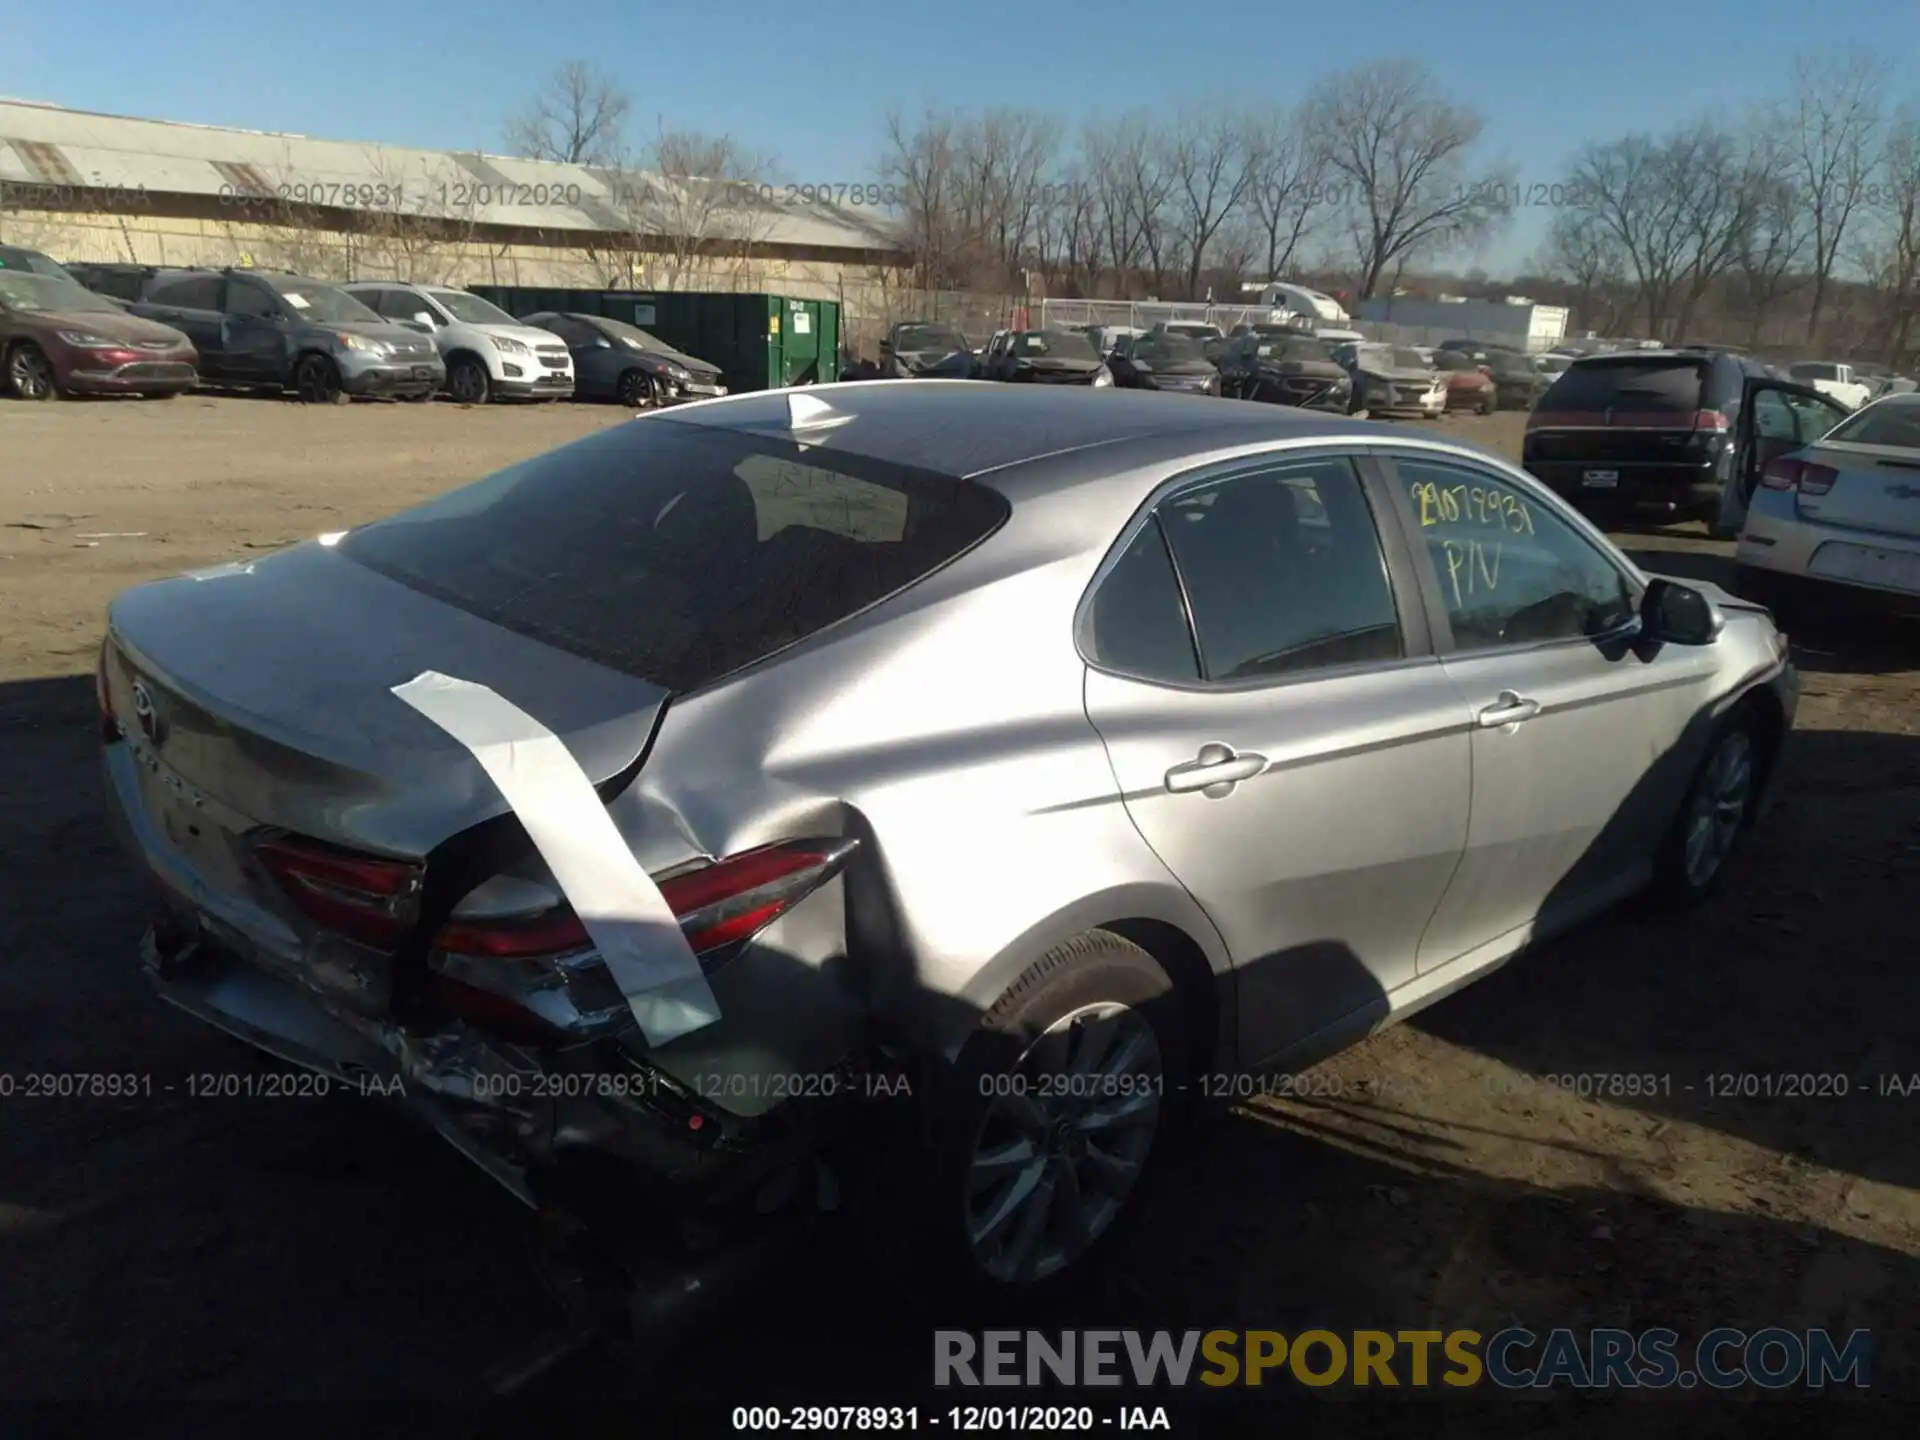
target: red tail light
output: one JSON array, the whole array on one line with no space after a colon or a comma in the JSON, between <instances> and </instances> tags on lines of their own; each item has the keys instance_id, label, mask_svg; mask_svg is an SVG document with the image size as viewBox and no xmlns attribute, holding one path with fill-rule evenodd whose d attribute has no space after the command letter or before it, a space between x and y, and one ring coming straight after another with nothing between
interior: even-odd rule
<instances>
[{"instance_id":1,"label":"red tail light","mask_svg":"<svg viewBox=\"0 0 1920 1440\"><path fill-rule=\"evenodd\" d=\"M784 842L744 852L660 882L658 887L696 955L705 956L753 936L839 872L859 842L838 838L825 840ZM560 957L592 946L586 928L569 906L563 905L533 917L451 921L436 935L433 950L464 956L496 958Z\"/></svg>"},{"instance_id":2,"label":"red tail light","mask_svg":"<svg viewBox=\"0 0 1920 1440\"><path fill-rule=\"evenodd\" d=\"M257 843L254 853L302 913L328 930L378 948L392 950L404 939L416 919L422 868L415 864L366 855L295 837L281 837Z\"/></svg>"},{"instance_id":3,"label":"red tail light","mask_svg":"<svg viewBox=\"0 0 1920 1440\"><path fill-rule=\"evenodd\" d=\"M554 960L591 948L593 941L572 908L562 904L532 917L450 920L436 935L429 963L435 971L431 984L434 997L448 1011L487 1029L525 1039L553 1038L558 1032L516 999L555 982ZM741 853L659 882L659 890L678 920L691 948L707 968L719 962L728 948L752 937L840 872L859 844L850 838L787 841Z\"/></svg>"},{"instance_id":4,"label":"red tail light","mask_svg":"<svg viewBox=\"0 0 1920 1440\"><path fill-rule=\"evenodd\" d=\"M1713 410L1704 410L1695 413L1693 426L1696 431L1726 432L1730 430L1730 419L1725 413Z\"/></svg>"},{"instance_id":5,"label":"red tail light","mask_svg":"<svg viewBox=\"0 0 1920 1440\"><path fill-rule=\"evenodd\" d=\"M1780 491L1798 491L1803 494L1816 496L1828 493L1837 479L1839 472L1833 467L1805 461L1792 456L1782 456L1770 461L1764 468L1760 483L1765 488Z\"/></svg>"}]
</instances>

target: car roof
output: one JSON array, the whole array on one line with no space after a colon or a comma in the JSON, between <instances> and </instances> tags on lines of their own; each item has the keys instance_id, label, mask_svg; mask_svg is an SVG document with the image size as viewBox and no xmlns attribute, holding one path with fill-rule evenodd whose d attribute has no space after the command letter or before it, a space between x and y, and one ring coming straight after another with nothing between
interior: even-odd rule
<instances>
[{"instance_id":1,"label":"car roof","mask_svg":"<svg viewBox=\"0 0 1920 1440\"><path fill-rule=\"evenodd\" d=\"M1710 361L1723 352L1686 348L1668 349L1636 349L1579 356L1572 361L1576 366L1593 367L1636 363L1643 361Z\"/></svg>"},{"instance_id":2,"label":"car roof","mask_svg":"<svg viewBox=\"0 0 1920 1440\"><path fill-rule=\"evenodd\" d=\"M1004 471L1068 453L1119 442L1165 441L1176 450L1188 443L1196 451L1272 440L1378 434L1380 426L1288 407L1236 401L1200 401L1191 396L1144 390L991 384L966 380L923 380L907 385L882 380L810 386L800 391L759 392L678 407L648 419L669 423L695 423L759 433L789 434L788 394L819 400L851 417L806 442L928 472L965 476Z\"/></svg>"}]
</instances>

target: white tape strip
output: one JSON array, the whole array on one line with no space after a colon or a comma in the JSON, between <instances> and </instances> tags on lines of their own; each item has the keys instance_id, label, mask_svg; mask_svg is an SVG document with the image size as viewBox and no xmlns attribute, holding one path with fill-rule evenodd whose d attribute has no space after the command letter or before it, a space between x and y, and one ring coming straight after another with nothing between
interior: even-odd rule
<instances>
[{"instance_id":1,"label":"white tape strip","mask_svg":"<svg viewBox=\"0 0 1920 1440\"><path fill-rule=\"evenodd\" d=\"M556 735L487 686L427 671L392 692L469 749L517 815L600 952L648 1042L657 1046L719 1020L718 1003L672 911L617 829L586 774Z\"/></svg>"}]
</instances>

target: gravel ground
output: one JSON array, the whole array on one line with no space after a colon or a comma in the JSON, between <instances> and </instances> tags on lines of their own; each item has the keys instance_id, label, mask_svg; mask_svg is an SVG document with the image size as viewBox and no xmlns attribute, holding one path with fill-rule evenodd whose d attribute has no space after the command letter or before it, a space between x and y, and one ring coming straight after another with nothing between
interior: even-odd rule
<instances>
[{"instance_id":1,"label":"gravel ground","mask_svg":"<svg viewBox=\"0 0 1920 1440\"><path fill-rule=\"evenodd\" d=\"M1312 1072L1308 1098L1266 1099L1220 1117L1196 1145L1185 1183L1155 1209L1121 1278L1090 1309L1109 1325L1496 1329L1518 1318L1545 1325L1871 1327L1877 1334L1873 1398L1920 1397L1914 1362L1920 1315L1920 1100L1878 1095L1875 1077L1920 1071L1913 939L1920 852L1920 646L1912 629L1888 623L1795 637L1807 686L1777 808L1716 902L1683 920L1630 909L1516 965ZM0 957L0 1206L0 1399L477 1399L485 1371L547 1331L556 1317L527 1260L527 1217L449 1151L421 1140L376 1099L196 1101L183 1093L190 1075L239 1069L236 1049L154 1001L134 969L143 908L100 815L89 678L105 603L129 584L350 526L626 417L617 409L375 405L312 409L274 401L191 397L172 402L0 406ZM648 1381L643 1415L723 1425L727 1406L790 1396L858 1402L926 1375L926 1332L896 1315L901 1296L830 1236L665 1379ZM1620 537L1648 566L1721 579L1728 551L1693 528ZM1711 1098L1708 1077L1733 1071L1847 1076L1846 1099ZM63 1072L147 1074L157 1093L123 1100L25 1097L26 1077ZM1546 1417L1529 1405L1421 1408L1426 1432L1529 1433ZM1567 1094L1537 1078L1565 1072L1665 1074L1669 1093L1615 1101ZM1668 1397L1650 1402L1697 1434L1754 1433L1749 1406ZM615 1364L590 1358L549 1383L569 1394L634 1391ZM1519 416L1448 419L1445 429L1517 454ZM1885 1408L1850 1396L1831 1433L1877 1430ZM1283 1390L1264 1410L1307 1403Z\"/></svg>"}]
</instances>

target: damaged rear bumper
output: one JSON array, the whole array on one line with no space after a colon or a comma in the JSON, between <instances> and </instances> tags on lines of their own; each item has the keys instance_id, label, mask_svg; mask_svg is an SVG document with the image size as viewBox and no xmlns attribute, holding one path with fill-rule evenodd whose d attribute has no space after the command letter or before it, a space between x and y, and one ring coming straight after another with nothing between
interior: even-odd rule
<instances>
[{"instance_id":1,"label":"damaged rear bumper","mask_svg":"<svg viewBox=\"0 0 1920 1440\"><path fill-rule=\"evenodd\" d=\"M539 1051L484 1035L460 1020L430 1032L345 1011L241 960L210 935L192 933L171 915L151 926L142 942L142 964L162 1000L262 1051L330 1078L346 1092L396 1100L527 1205L581 1209L574 1185L590 1172L594 1183L665 1210L708 1210L746 1201L766 1209L766 1186L784 1170L803 1166L823 1137L797 1113L742 1119L708 1104L612 1041L595 1041Z\"/></svg>"},{"instance_id":2,"label":"damaged rear bumper","mask_svg":"<svg viewBox=\"0 0 1920 1440\"><path fill-rule=\"evenodd\" d=\"M282 1060L328 1077L344 1094L395 1100L526 1205L585 1214L639 1204L656 1212L708 1216L737 1206L761 1213L802 1195L813 1176L813 1157L831 1133L830 1117L795 1106L750 1121L711 1106L610 1039L539 1051L485 1035L457 1020L430 1032L343 1010L240 959L210 934L190 932L174 915L157 920L141 941L142 966L162 999L196 1018Z\"/></svg>"}]
</instances>

